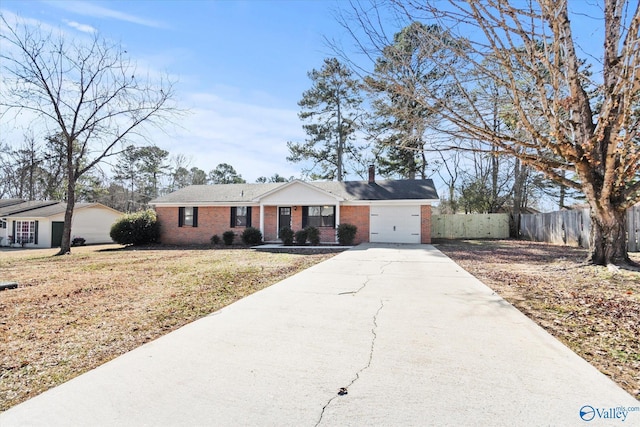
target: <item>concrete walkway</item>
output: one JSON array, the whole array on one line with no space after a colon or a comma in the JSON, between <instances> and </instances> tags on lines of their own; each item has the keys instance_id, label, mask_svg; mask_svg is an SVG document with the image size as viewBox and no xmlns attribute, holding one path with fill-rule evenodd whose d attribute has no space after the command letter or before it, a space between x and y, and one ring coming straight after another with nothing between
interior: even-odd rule
<instances>
[{"instance_id":1,"label":"concrete walkway","mask_svg":"<svg viewBox=\"0 0 640 427\"><path fill-rule=\"evenodd\" d=\"M604 410L619 407L640 407L640 403L431 246L361 245L143 346L73 380L0 414L1 427L32 425L87 426L351 426L399 426L448 425L455 426L640 425L640 412L628 412L626 420L603 418Z\"/></svg>"}]
</instances>

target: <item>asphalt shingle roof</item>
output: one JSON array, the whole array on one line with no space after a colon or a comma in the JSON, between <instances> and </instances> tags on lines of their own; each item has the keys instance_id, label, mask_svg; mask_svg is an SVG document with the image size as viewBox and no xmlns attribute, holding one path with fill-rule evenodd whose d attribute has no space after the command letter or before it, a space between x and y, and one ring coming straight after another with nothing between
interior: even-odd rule
<instances>
[{"instance_id":1,"label":"asphalt shingle roof","mask_svg":"<svg viewBox=\"0 0 640 427\"><path fill-rule=\"evenodd\" d=\"M45 218L55 215L61 214L65 212L67 207L67 203L59 202L52 205L45 206L35 209L18 213L11 215L13 217ZM90 206L95 205L95 203L75 203L74 208L76 210L84 208Z\"/></svg>"},{"instance_id":2,"label":"asphalt shingle roof","mask_svg":"<svg viewBox=\"0 0 640 427\"><path fill-rule=\"evenodd\" d=\"M22 199L0 199L0 208L4 208L9 206L18 204L23 203L26 201Z\"/></svg>"},{"instance_id":3,"label":"asphalt shingle roof","mask_svg":"<svg viewBox=\"0 0 640 427\"><path fill-rule=\"evenodd\" d=\"M0 207L0 216L6 216L13 215L24 212L30 211L44 207L59 204L59 202L53 201L27 201L21 203Z\"/></svg>"},{"instance_id":4,"label":"asphalt shingle roof","mask_svg":"<svg viewBox=\"0 0 640 427\"><path fill-rule=\"evenodd\" d=\"M384 200L437 200L438 196L432 180L426 179L424 180L389 180L377 181L371 185L368 181L353 181L339 182L335 181L321 182L308 182L307 184L334 195L347 201ZM284 186L289 183L265 183L263 184L230 184L208 185L192 185L156 199L150 202L151 204L180 203L247 203L259 198L263 195Z\"/></svg>"}]
</instances>

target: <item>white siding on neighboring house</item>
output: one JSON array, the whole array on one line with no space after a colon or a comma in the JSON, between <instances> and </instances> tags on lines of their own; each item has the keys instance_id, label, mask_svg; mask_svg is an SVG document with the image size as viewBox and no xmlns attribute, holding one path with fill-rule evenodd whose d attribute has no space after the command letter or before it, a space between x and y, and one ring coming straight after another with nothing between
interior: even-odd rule
<instances>
[{"instance_id":1,"label":"white siding on neighboring house","mask_svg":"<svg viewBox=\"0 0 640 427\"><path fill-rule=\"evenodd\" d=\"M109 234L112 224L123 214L101 206L94 206L75 210L72 220L71 240L75 237L81 237L85 239L87 244L109 243L113 242ZM64 213L47 218L49 219L48 227L48 242L51 242L51 221L64 221Z\"/></svg>"},{"instance_id":2,"label":"white siding on neighboring house","mask_svg":"<svg viewBox=\"0 0 640 427\"><path fill-rule=\"evenodd\" d=\"M121 217L123 213L99 204L81 204L74 211L72 221L71 238L80 237L85 239L85 244L113 243L109 232L114 222ZM6 236L0 244L9 245L9 236L13 236L16 224L20 221L37 221L37 243L27 243L24 247L33 248L49 248L53 246L59 246L59 239L57 245L52 245L52 224L55 222L64 223L64 205L56 203L56 205L14 214L7 216L7 228L0 231L0 236Z\"/></svg>"}]
</instances>

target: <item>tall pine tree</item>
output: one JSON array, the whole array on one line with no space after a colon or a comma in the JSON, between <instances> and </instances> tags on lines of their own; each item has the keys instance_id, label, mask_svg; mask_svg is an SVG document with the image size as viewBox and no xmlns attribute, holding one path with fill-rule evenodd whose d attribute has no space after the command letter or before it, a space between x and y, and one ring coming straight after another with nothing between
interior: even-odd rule
<instances>
[{"instance_id":1,"label":"tall pine tree","mask_svg":"<svg viewBox=\"0 0 640 427\"><path fill-rule=\"evenodd\" d=\"M354 141L357 122L361 115L360 107L362 102L359 82L352 77L352 72L335 58L324 59L323 67L319 70L313 70L307 74L313 83L311 89L305 91L298 104L302 109L298 117L305 122L303 128L308 137L304 143L287 142L290 153L286 160L293 162L311 161L311 167L302 171L313 179L337 180L341 182L348 172L345 160L358 161L360 153Z\"/></svg>"}]
</instances>

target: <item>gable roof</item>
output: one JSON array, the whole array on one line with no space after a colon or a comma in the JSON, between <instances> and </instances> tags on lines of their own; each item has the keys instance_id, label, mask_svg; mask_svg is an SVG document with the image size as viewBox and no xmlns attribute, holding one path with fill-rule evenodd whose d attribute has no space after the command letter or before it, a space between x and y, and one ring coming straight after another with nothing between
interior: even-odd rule
<instances>
[{"instance_id":1,"label":"gable roof","mask_svg":"<svg viewBox=\"0 0 640 427\"><path fill-rule=\"evenodd\" d=\"M257 198L253 201L258 201L274 194L282 192L290 187L297 186L301 186L307 190L310 190L311 192L320 193L325 195L331 198L341 201L345 199L338 195L324 189L315 184L318 183L308 183L297 179L292 181L287 182L273 189L262 194Z\"/></svg>"},{"instance_id":2,"label":"gable roof","mask_svg":"<svg viewBox=\"0 0 640 427\"><path fill-rule=\"evenodd\" d=\"M432 180L426 179L424 180L385 180L372 183L365 181L351 181L339 182L335 181L317 182L303 182L304 184L330 194L345 201L417 200L424 200L435 201L439 199ZM230 204L235 203L254 203L266 195L271 194L292 185L292 181L285 183L241 184L192 185L155 199L149 203L155 205L189 203L189 204L200 203Z\"/></svg>"},{"instance_id":3,"label":"gable roof","mask_svg":"<svg viewBox=\"0 0 640 427\"><path fill-rule=\"evenodd\" d=\"M12 217L44 218L60 214L64 214L68 204L61 202L57 202L57 203L13 214L9 215ZM122 214L119 211L99 203L76 203L73 210L76 211L94 206L110 210L119 214Z\"/></svg>"},{"instance_id":4,"label":"gable roof","mask_svg":"<svg viewBox=\"0 0 640 427\"><path fill-rule=\"evenodd\" d=\"M2 208L21 203L25 202L25 200L21 199L0 199L0 208Z\"/></svg>"},{"instance_id":5,"label":"gable roof","mask_svg":"<svg viewBox=\"0 0 640 427\"><path fill-rule=\"evenodd\" d=\"M58 204L61 202L53 201L23 201L20 203L16 203L0 205L0 216L8 216L13 215L24 212L30 211L44 207ZM14 199L3 199L6 200L16 200Z\"/></svg>"}]
</instances>

